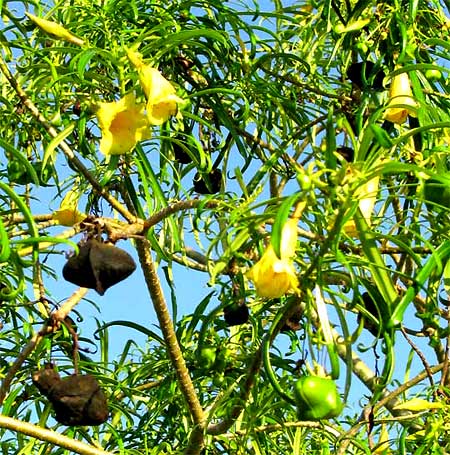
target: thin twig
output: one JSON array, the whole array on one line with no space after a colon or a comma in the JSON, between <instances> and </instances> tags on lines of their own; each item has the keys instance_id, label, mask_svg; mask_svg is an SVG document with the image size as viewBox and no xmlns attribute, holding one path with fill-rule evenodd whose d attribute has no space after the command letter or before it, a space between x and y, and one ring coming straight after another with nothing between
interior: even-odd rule
<instances>
[{"instance_id":1,"label":"thin twig","mask_svg":"<svg viewBox=\"0 0 450 455\"><path fill-rule=\"evenodd\" d=\"M111 241L117 241L118 239L132 237L138 235L142 235L145 231L154 226L169 216L178 212L191 209L196 208L202 205L206 208L212 209L217 207L221 202L217 200L210 200L206 202L200 199L191 199L193 200L178 201L172 204L171 204L157 212L144 221L140 220L130 225L124 225L117 229L111 228L108 233ZM117 224L116 220L113 221Z\"/></svg>"},{"instance_id":2,"label":"thin twig","mask_svg":"<svg viewBox=\"0 0 450 455\"><path fill-rule=\"evenodd\" d=\"M371 414L373 415L383 407L386 407L393 415L397 414L395 421L406 422L406 425L410 424L412 419L417 418L417 413L412 413L409 411L397 411L396 413L394 409L399 401L397 397L409 389L422 381L430 374L435 374L443 368L444 364L442 363L430 368L430 372L425 370L392 392L383 396L371 409ZM361 419L345 434L345 438L336 455L345 455L347 447L351 442L352 437L358 434L362 425L363 426L369 422L365 419ZM418 427L413 424L412 426Z\"/></svg>"},{"instance_id":3,"label":"thin twig","mask_svg":"<svg viewBox=\"0 0 450 455\"><path fill-rule=\"evenodd\" d=\"M406 340L413 350L414 350L421 360L423 364L425 369L428 373L428 377L430 382L430 384L433 388L434 384L433 380L431 371L430 366L425 357L418 347L416 346L408 335L403 327L401 327L401 331Z\"/></svg>"},{"instance_id":4,"label":"thin twig","mask_svg":"<svg viewBox=\"0 0 450 455\"><path fill-rule=\"evenodd\" d=\"M2 404L7 394L12 381L21 366L31 353L42 340L47 335L54 332L56 330L57 326L56 322L64 320L66 317L84 296L89 289L84 288L79 288L72 296L68 298L64 304L57 310L53 312L49 319L45 322L41 329L35 334L21 352L9 370L2 382L0 389L0 404Z\"/></svg>"},{"instance_id":5,"label":"thin twig","mask_svg":"<svg viewBox=\"0 0 450 455\"><path fill-rule=\"evenodd\" d=\"M45 429L33 424L2 415L0 415L0 427L35 438L41 441L45 441L49 443L69 450L72 452L82 455L112 455L112 453L94 447L82 442L48 429Z\"/></svg>"},{"instance_id":6,"label":"thin twig","mask_svg":"<svg viewBox=\"0 0 450 455\"><path fill-rule=\"evenodd\" d=\"M261 367L262 359L262 350L260 347L257 352L255 352L253 360L246 375L246 379L241 391L239 398L239 403L232 408L230 414L221 421L217 423L208 425L207 430L207 434L214 435L218 435L223 433L229 429L236 421L236 420L245 408L252 389L256 382L257 375Z\"/></svg>"}]
</instances>

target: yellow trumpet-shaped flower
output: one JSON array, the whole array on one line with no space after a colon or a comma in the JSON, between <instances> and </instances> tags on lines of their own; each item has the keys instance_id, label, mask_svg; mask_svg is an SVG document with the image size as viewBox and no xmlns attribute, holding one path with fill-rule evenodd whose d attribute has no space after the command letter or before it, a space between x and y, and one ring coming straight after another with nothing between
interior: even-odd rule
<instances>
[{"instance_id":1,"label":"yellow trumpet-shaped flower","mask_svg":"<svg viewBox=\"0 0 450 455\"><path fill-rule=\"evenodd\" d=\"M127 53L129 59L138 72L140 83L147 100L147 115L149 123L153 125L159 125L167 121L173 115L177 114L178 105L184 101L176 95L176 90L168 80L155 68L149 65L144 64L140 54L128 48Z\"/></svg>"},{"instance_id":2,"label":"yellow trumpet-shaped flower","mask_svg":"<svg viewBox=\"0 0 450 455\"><path fill-rule=\"evenodd\" d=\"M359 199L359 208L369 227L371 224L371 219L373 212L374 207L376 202L379 186L380 176L375 176L364 184L359 187L354 193L355 197ZM355 237L357 236L357 231L355 223L353 218L345 223L343 228L346 233L350 236Z\"/></svg>"},{"instance_id":3,"label":"yellow trumpet-shaped flower","mask_svg":"<svg viewBox=\"0 0 450 455\"><path fill-rule=\"evenodd\" d=\"M408 73L404 72L394 76L391 82L389 93L389 100L388 107L384 114L384 119L394 123L400 124L404 123L409 115L416 117L417 104L413 97Z\"/></svg>"},{"instance_id":4,"label":"yellow trumpet-shaped flower","mask_svg":"<svg viewBox=\"0 0 450 455\"><path fill-rule=\"evenodd\" d=\"M61 25L55 22L40 18L30 13L26 12L25 14L29 17L32 22L33 22L41 29L46 33L55 37L72 43L80 46L84 44L84 41L72 34L66 29Z\"/></svg>"},{"instance_id":5,"label":"yellow trumpet-shaped flower","mask_svg":"<svg viewBox=\"0 0 450 455\"><path fill-rule=\"evenodd\" d=\"M276 254L271 244L269 245L261 258L247 273L247 277L254 283L258 296L266 298L278 298L290 291L298 292L298 280L292 259L295 254L295 249L297 241L297 218L292 218L285 223L282 232L280 246L280 259Z\"/></svg>"},{"instance_id":6,"label":"yellow trumpet-shaped flower","mask_svg":"<svg viewBox=\"0 0 450 455\"><path fill-rule=\"evenodd\" d=\"M67 226L72 226L82 221L86 218L86 214L82 213L78 210L78 203L80 195L77 185L74 185L74 188L68 191L62 201L59 209L53 212L52 216L60 225Z\"/></svg>"},{"instance_id":7,"label":"yellow trumpet-shaped flower","mask_svg":"<svg viewBox=\"0 0 450 455\"><path fill-rule=\"evenodd\" d=\"M252 280L255 286L258 296L266 298L279 298L291 290L298 291L298 281L292 261L288 259L279 259L270 244L261 258L247 273L247 277Z\"/></svg>"},{"instance_id":8,"label":"yellow trumpet-shaped flower","mask_svg":"<svg viewBox=\"0 0 450 455\"><path fill-rule=\"evenodd\" d=\"M142 104L137 104L133 94L127 94L123 98L116 102L107 103L103 102L99 104L99 108L96 113L102 134L99 150L104 154L109 155L125 154L132 151L136 144L140 141L150 138L151 134L148 121L144 112L145 106Z\"/></svg>"},{"instance_id":9,"label":"yellow trumpet-shaped flower","mask_svg":"<svg viewBox=\"0 0 450 455\"><path fill-rule=\"evenodd\" d=\"M298 218L291 218L286 221L283 227L281 236L280 249L280 258L285 259L292 258L295 254L296 247L298 234L297 233Z\"/></svg>"},{"instance_id":10,"label":"yellow trumpet-shaped flower","mask_svg":"<svg viewBox=\"0 0 450 455\"><path fill-rule=\"evenodd\" d=\"M169 81L163 77L161 73L157 69L146 66L142 71L145 82L146 89L144 91L147 97L147 115L149 122L154 125L159 125L167 121L171 116L176 114L178 109L178 104L184 101L176 95L175 89Z\"/></svg>"}]
</instances>

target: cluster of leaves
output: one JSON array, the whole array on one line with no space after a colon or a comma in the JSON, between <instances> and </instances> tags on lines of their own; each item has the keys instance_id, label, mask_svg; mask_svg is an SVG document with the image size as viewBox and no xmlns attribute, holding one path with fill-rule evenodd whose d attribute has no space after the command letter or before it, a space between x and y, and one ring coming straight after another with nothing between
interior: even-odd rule
<instances>
[{"instance_id":1,"label":"cluster of leaves","mask_svg":"<svg viewBox=\"0 0 450 455\"><path fill-rule=\"evenodd\" d=\"M448 398L448 281L450 182L447 154L450 133L447 35L450 22L439 2L300 1L286 7L279 1L249 6L219 1L101 1L19 2L3 0L1 7L0 144L0 283L2 415L50 426L50 407L31 384L31 373L50 359L69 375L72 370L73 334L55 326L18 365L23 351L50 316L48 281L59 274L45 260L62 255L62 245L79 234L100 234L113 240L130 237L145 238L157 258L170 271L174 264L204 272L204 280L216 289L176 324L176 337L201 407L207 416L201 445L206 453L330 453L387 453L385 429L399 453L445 453L449 448L445 406L417 418L417 409L398 409L399 396L410 397L417 383L424 398L445 402ZM101 363L80 352L80 370L95 375L110 397L111 421L93 429L67 428L65 434L112 452L139 453L197 453L192 438L194 414L180 380L180 370L161 322L162 336L133 322L131 326L149 337L147 346L128 341L119 359L108 359L108 323L99 330ZM127 49L136 49L171 82L185 102L176 116L153 130L151 138L137 145L131 154L106 158L98 152L100 133L95 114L96 103L113 101L133 90L143 99L136 71L127 59ZM357 375L368 389L363 413L346 410L332 425L298 422L292 394L294 381L307 371L303 363L327 365L328 355L336 377L338 354L347 373L339 384L346 402ZM258 298L244 274L263 252L270 230L275 251L288 213L297 203L304 203L295 262L301 294L266 300ZM391 78L407 72L417 107L406 123L395 125L385 119ZM87 219L63 232L52 212L64 196L75 187ZM5 433L1 436L3 453L45 453L51 443ZM26 10L62 25L84 43L77 45L46 33L24 15ZM250 307L249 322L231 327L221 318L225 308L236 303ZM406 367L395 359L403 349L410 349ZM363 214L360 202L373 198L371 213ZM405 376L423 369L425 373L403 386ZM318 310L323 298L333 324ZM378 182L373 194L363 194L369 183ZM145 230L133 230L138 219L146 221ZM123 218L114 220L114 209ZM211 310L217 296L220 304Z\"/></svg>"}]
</instances>

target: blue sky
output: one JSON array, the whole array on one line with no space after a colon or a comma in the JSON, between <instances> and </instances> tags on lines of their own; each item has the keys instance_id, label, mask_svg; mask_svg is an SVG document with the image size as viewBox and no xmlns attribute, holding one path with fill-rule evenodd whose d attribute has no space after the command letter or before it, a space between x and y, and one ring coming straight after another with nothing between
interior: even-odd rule
<instances>
[{"instance_id":1,"label":"blue sky","mask_svg":"<svg viewBox=\"0 0 450 455\"><path fill-rule=\"evenodd\" d=\"M142 272L139 268L126 280L107 290L104 296L100 296L91 289L86 298L94 300L100 309L100 312L90 302L82 301L75 310L83 316L83 321L78 324L82 336L93 340L93 335L97 328L96 319L106 322L125 320L135 322L153 329L157 327L156 317L143 278ZM187 269L173 263L173 273L177 296L179 317L192 312L198 304L212 290L208 285L209 278L207 274ZM110 327L110 360L120 354L128 339L131 339L143 346L147 337L134 330L118 326ZM50 293L48 297L55 302L61 302L76 290L76 286L64 281L59 273L59 279L54 281L51 277L45 280L47 286ZM34 207L37 213L47 213L57 208L52 200L55 195L55 190L51 188L40 190L40 202ZM403 343L399 353L397 369L398 377L402 378L409 349L407 345ZM353 407L360 398L368 392L365 387L361 387L357 379L354 379L354 385L349 406ZM64 255L49 255L47 264L53 266L56 271L61 271L65 261ZM160 273L162 284L169 308L171 308L170 295L170 289L165 282L162 272ZM124 248L132 254L136 262L138 262L136 254L128 241L120 241L117 246ZM363 357L367 360L369 366L374 367L374 353L369 349ZM360 341L368 345L372 342L372 337L365 332ZM259 2L261 10L272 8L272 2ZM213 298L209 307L210 309L218 304L217 298ZM69 252L69 248L62 246L57 246L57 250ZM241 164L238 159L229 168L239 167ZM422 369L421 364L414 364L413 369ZM340 383L342 388L342 383L344 376L344 371L342 371ZM280 337L281 345L286 341L284 336ZM5 163L4 158L0 153L0 162ZM229 189L234 189L232 182ZM379 347L377 353L382 354ZM382 368L382 358L379 366ZM0 27L4 26L0 21ZM236 152L235 156L240 157Z\"/></svg>"}]
</instances>

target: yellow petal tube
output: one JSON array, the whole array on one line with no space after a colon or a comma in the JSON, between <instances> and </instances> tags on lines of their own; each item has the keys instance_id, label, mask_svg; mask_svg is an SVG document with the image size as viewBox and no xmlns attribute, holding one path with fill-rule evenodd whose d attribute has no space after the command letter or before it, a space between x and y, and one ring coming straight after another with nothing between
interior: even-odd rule
<instances>
[{"instance_id":1,"label":"yellow petal tube","mask_svg":"<svg viewBox=\"0 0 450 455\"><path fill-rule=\"evenodd\" d=\"M26 12L25 14L41 29L48 34L60 39L67 41L80 46L84 44L83 40L77 37L72 34L66 29L61 25L55 22L40 18L30 13Z\"/></svg>"},{"instance_id":2,"label":"yellow petal tube","mask_svg":"<svg viewBox=\"0 0 450 455\"><path fill-rule=\"evenodd\" d=\"M295 254L296 247L298 234L297 232L298 218L290 218L283 227L281 236L280 249L280 258L285 259L292 258Z\"/></svg>"},{"instance_id":3,"label":"yellow petal tube","mask_svg":"<svg viewBox=\"0 0 450 455\"><path fill-rule=\"evenodd\" d=\"M133 94L127 94L123 98L116 102L106 103L100 103L99 108L96 113L102 134L100 145L100 151L106 155L112 155L125 154L131 152L135 145L140 141L150 138L151 134L148 121L144 111L145 106L142 104L136 104L135 98Z\"/></svg>"},{"instance_id":4,"label":"yellow petal tube","mask_svg":"<svg viewBox=\"0 0 450 455\"><path fill-rule=\"evenodd\" d=\"M278 298L290 291L294 291L298 292L298 281L292 261L288 259L279 259L270 244L261 258L247 273L247 277L252 280L255 286L257 295L264 298Z\"/></svg>"},{"instance_id":5,"label":"yellow petal tube","mask_svg":"<svg viewBox=\"0 0 450 455\"><path fill-rule=\"evenodd\" d=\"M177 114L178 104L184 101L176 95L175 89L169 81L163 77L161 73L155 68L148 66L143 66L139 71L140 81L147 99L147 115L149 123L153 125L159 125L167 121L173 115Z\"/></svg>"},{"instance_id":6,"label":"yellow petal tube","mask_svg":"<svg viewBox=\"0 0 450 455\"><path fill-rule=\"evenodd\" d=\"M357 189L355 192L355 197L359 198L359 208L369 227L371 224L371 219L373 212L374 207L376 202L379 186L380 176L375 176ZM343 228L346 234L352 237L357 237L358 233L355 223L353 218L345 223Z\"/></svg>"},{"instance_id":7,"label":"yellow petal tube","mask_svg":"<svg viewBox=\"0 0 450 455\"><path fill-rule=\"evenodd\" d=\"M79 223L85 219L87 215L78 211L77 207L68 207L64 208L61 208L53 212L52 218L57 221L60 225L69 227Z\"/></svg>"},{"instance_id":8,"label":"yellow petal tube","mask_svg":"<svg viewBox=\"0 0 450 455\"><path fill-rule=\"evenodd\" d=\"M155 68L149 65L144 64L141 54L130 49L126 49L127 55L133 66L137 69L141 86L147 100L147 114L148 120L151 125L160 125L167 121L171 116L177 114L178 104L184 101L176 95L176 90L168 80Z\"/></svg>"},{"instance_id":9,"label":"yellow petal tube","mask_svg":"<svg viewBox=\"0 0 450 455\"><path fill-rule=\"evenodd\" d=\"M417 104L413 97L408 73L404 72L393 77L390 87L388 108L386 110L384 114L384 119L397 124L401 124L404 123L409 115L416 117Z\"/></svg>"},{"instance_id":10,"label":"yellow petal tube","mask_svg":"<svg viewBox=\"0 0 450 455\"><path fill-rule=\"evenodd\" d=\"M67 226L72 226L82 221L86 218L86 214L82 213L78 210L78 205L79 199L81 195L79 188L79 182L80 181L76 180L73 187L65 196L61 202L59 209L53 212L52 216L60 225Z\"/></svg>"}]
</instances>

